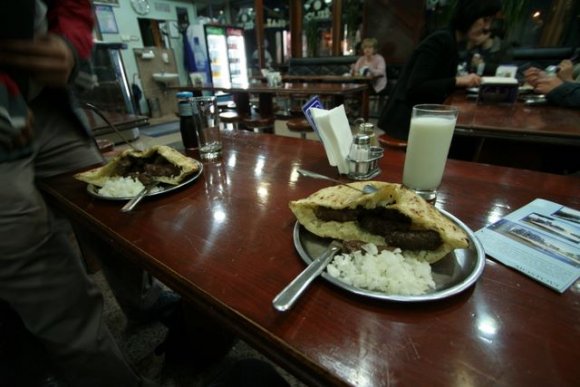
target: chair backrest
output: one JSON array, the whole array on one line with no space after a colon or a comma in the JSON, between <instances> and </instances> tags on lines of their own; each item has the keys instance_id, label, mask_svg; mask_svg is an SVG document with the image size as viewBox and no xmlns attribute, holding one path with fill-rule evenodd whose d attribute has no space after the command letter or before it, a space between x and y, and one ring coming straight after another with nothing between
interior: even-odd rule
<instances>
[{"instance_id":1,"label":"chair backrest","mask_svg":"<svg viewBox=\"0 0 580 387\"><path fill-rule=\"evenodd\" d=\"M303 58L290 58L289 60L288 75L342 75L351 71L351 65L355 63L358 58L355 56L333 56L329 57Z\"/></svg>"},{"instance_id":2,"label":"chair backrest","mask_svg":"<svg viewBox=\"0 0 580 387\"><path fill-rule=\"evenodd\" d=\"M568 59L580 53L580 48L568 47L540 47L538 48L514 48L512 53L514 62L518 65L528 64L538 67L544 68L550 65L555 65L564 59Z\"/></svg>"}]
</instances>

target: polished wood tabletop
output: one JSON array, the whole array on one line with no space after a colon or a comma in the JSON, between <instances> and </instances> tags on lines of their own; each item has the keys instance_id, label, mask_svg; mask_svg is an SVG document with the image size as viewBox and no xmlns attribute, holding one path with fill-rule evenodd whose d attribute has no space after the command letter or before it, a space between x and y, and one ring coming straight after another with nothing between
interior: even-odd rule
<instances>
[{"instance_id":1,"label":"polished wood tabletop","mask_svg":"<svg viewBox=\"0 0 580 387\"><path fill-rule=\"evenodd\" d=\"M191 184L170 193L147 198L132 213L120 213L123 202L96 199L87 193L86 185L67 174L42 182L41 186L48 200L78 223L109 242L112 248L124 252L129 259L149 270L173 289L223 323L242 338L309 385L397 386L578 386L580 381L580 287L576 283L562 295L488 257L482 277L471 287L458 295L434 302L408 304L371 299L338 288L322 278L316 279L291 310L281 313L272 308L272 299L306 267L294 248L292 233L296 221L288 206L289 201L305 197L328 184L323 181L300 177L296 169L302 168L337 177L336 169L329 166L321 142L238 131L223 134L223 158L220 162L204 163L203 175ZM453 160L449 160L436 205L453 214L475 231L537 198L551 200L576 209L580 208L580 178L568 177ZM387 150L380 164L382 171L377 180L401 182L404 152Z\"/></svg>"},{"instance_id":2,"label":"polished wood tabletop","mask_svg":"<svg viewBox=\"0 0 580 387\"><path fill-rule=\"evenodd\" d=\"M516 139L524 141L538 141L548 143L580 145L580 109L567 108L548 105L525 105L521 100L512 105L490 104L478 104L476 98L470 98L463 90L453 94L445 103L459 107L459 115L457 125L457 132L468 135L473 135L481 137L492 137L510 139Z\"/></svg>"}]
</instances>

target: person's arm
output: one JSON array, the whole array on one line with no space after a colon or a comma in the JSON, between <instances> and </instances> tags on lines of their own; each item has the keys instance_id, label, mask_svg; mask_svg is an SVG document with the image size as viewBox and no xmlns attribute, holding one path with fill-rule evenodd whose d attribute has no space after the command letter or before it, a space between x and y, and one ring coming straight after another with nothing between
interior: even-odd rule
<instances>
[{"instance_id":1,"label":"person's arm","mask_svg":"<svg viewBox=\"0 0 580 387\"><path fill-rule=\"evenodd\" d=\"M93 45L93 38L92 33L94 25L94 20L92 12L91 4L89 0L55 0L52 7L48 11L47 17L50 32L57 34L67 40L71 45L80 59L86 59L90 57Z\"/></svg>"},{"instance_id":2,"label":"person's arm","mask_svg":"<svg viewBox=\"0 0 580 387\"><path fill-rule=\"evenodd\" d=\"M573 64L570 60L566 59L567 60L562 60L560 64L559 65L559 70L557 74L557 75L561 80L566 81L573 81Z\"/></svg>"},{"instance_id":3,"label":"person's arm","mask_svg":"<svg viewBox=\"0 0 580 387\"><path fill-rule=\"evenodd\" d=\"M76 72L78 58L88 59L91 53L93 20L90 2L86 0L55 0L48 11L49 33L31 40L17 39L0 40L0 67L6 71L0 73L0 142L0 158L7 160L15 159L31 149L29 145L32 137L32 117L27 108L25 100L18 87L9 76L9 72L14 70L25 74L45 85L61 87L66 86Z\"/></svg>"},{"instance_id":4,"label":"person's arm","mask_svg":"<svg viewBox=\"0 0 580 387\"><path fill-rule=\"evenodd\" d=\"M580 108L580 83L574 82L563 82L556 77L551 78L554 79L559 80L559 85L551 89L546 95L547 100L551 103L559 106L568 107L573 107Z\"/></svg>"},{"instance_id":5,"label":"person's arm","mask_svg":"<svg viewBox=\"0 0 580 387\"><path fill-rule=\"evenodd\" d=\"M363 58L361 57L360 56L354 64L353 64L351 73L353 74L351 75L358 75L358 73L360 69Z\"/></svg>"},{"instance_id":6,"label":"person's arm","mask_svg":"<svg viewBox=\"0 0 580 387\"><path fill-rule=\"evenodd\" d=\"M59 87L66 86L68 82L75 78L79 61L89 59L92 48L92 36L93 20L91 14L91 6L88 0L61 0L54 1L48 11L49 33L36 37L32 40L22 40L16 39L0 41L0 66L7 69L29 74L31 78L46 86Z\"/></svg>"},{"instance_id":7,"label":"person's arm","mask_svg":"<svg viewBox=\"0 0 580 387\"><path fill-rule=\"evenodd\" d=\"M380 76L384 76L386 79L386 64L384 59L381 55L377 54L374 57L373 61L373 65L369 70L370 74L374 77Z\"/></svg>"}]
</instances>

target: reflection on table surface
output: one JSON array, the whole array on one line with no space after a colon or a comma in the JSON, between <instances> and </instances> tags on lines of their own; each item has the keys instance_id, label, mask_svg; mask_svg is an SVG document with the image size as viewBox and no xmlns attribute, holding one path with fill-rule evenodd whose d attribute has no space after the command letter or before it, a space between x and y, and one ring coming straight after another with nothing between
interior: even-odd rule
<instances>
[{"instance_id":1,"label":"reflection on table surface","mask_svg":"<svg viewBox=\"0 0 580 387\"><path fill-rule=\"evenodd\" d=\"M407 304L368 299L340 289L318 278L289 312L279 313L272 306L272 298L306 267L294 249L292 235L295 219L288 207L289 201L304 197L325 186L328 182L300 177L296 169L302 168L337 177L336 170L328 165L322 145L318 142L238 131L223 134L224 156L219 163L204 163L204 173L197 181L170 194L147 199L132 213L120 214L120 203L97 199L87 194L85 185L66 174L43 182L42 188L49 200L80 224L110 242L112 247L126 253L127 258L149 270L156 276L308 384L374 386L393 384L409 386L429 384L444 386L467 385L575 385L578 380L577 361L580 355L578 318L580 314L579 287L573 287L563 294L558 294L523 275L488 258L483 275L475 285L457 296L431 303ZM576 209L580 208L580 185L576 178L449 160L436 205L456 216L473 230L477 230L538 197L555 201ZM380 164L382 172L377 180L401 182L404 153L387 150Z\"/></svg>"}]
</instances>

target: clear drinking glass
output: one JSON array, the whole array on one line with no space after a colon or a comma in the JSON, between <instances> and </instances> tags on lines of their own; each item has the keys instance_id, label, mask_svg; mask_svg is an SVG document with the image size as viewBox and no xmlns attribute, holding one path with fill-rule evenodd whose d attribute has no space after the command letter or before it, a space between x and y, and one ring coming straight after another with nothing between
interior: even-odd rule
<instances>
[{"instance_id":1,"label":"clear drinking glass","mask_svg":"<svg viewBox=\"0 0 580 387\"><path fill-rule=\"evenodd\" d=\"M198 141L200 156L202 160L212 160L221 156L222 150L222 145L221 136L219 128L219 114L216 97L214 96L196 97L192 98L193 110L193 117L195 124Z\"/></svg>"},{"instance_id":2,"label":"clear drinking glass","mask_svg":"<svg viewBox=\"0 0 580 387\"><path fill-rule=\"evenodd\" d=\"M431 104L422 104L413 107L409 136L408 140L403 175L403 185L414 191L429 202L435 202L438 188L441 182L459 110L454 106Z\"/></svg>"}]
</instances>

